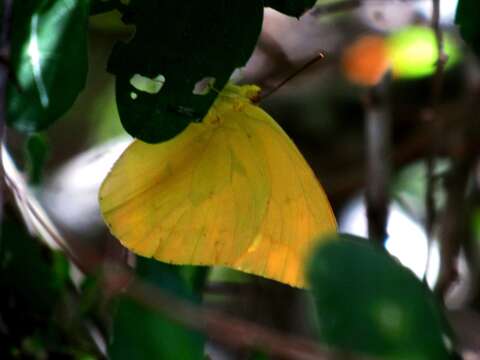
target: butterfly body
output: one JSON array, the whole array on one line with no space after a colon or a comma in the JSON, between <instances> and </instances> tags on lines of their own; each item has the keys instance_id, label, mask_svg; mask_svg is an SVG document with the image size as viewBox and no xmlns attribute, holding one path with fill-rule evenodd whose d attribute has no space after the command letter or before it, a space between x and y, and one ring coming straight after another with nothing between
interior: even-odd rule
<instances>
[{"instance_id":1,"label":"butterfly body","mask_svg":"<svg viewBox=\"0 0 480 360\"><path fill-rule=\"evenodd\" d=\"M113 234L128 248L137 254L176 264L207 265L223 265L283 282L298 287L305 287L303 269L305 260L319 235L335 231L336 223L328 201L313 173L293 143L273 119L250 100L258 94L259 88L251 85L241 86L227 85L201 123L192 123L180 134L168 141L154 145L135 140L119 159L103 184L100 193L101 211Z\"/></svg>"}]
</instances>

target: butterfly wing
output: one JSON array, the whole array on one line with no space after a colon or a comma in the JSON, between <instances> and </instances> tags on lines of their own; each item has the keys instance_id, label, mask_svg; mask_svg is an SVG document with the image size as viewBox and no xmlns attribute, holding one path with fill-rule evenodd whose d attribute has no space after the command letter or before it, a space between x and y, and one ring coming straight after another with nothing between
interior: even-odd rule
<instances>
[{"instance_id":1,"label":"butterfly wing","mask_svg":"<svg viewBox=\"0 0 480 360\"><path fill-rule=\"evenodd\" d=\"M236 265L242 267L258 266L262 262L260 275L278 280L291 285L301 287L305 287L304 272L305 262L313 247L322 235L336 231L336 221L328 200L324 192L308 164L294 144L277 123L265 112L259 107L249 104L242 110L243 121L238 123L260 143L257 152L262 155L267 176L271 189L266 211L259 232L251 246L243 256L238 259Z\"/></svg>"},{"instance_id":2,"label":"butterfly wing","mask_svg":"<svg viewBox=\"0 0 480 360\"><path fill-rule=\"evenodd\" d=\"M239 253L245 252L259 228L269 195L268 179L262 172L262 167L246 135L234 121L219 127L192 123L182 134L167 142L155 145L134 141L118 160L102 185L100 192L100 204L102 213L113 234L128 248L138 254L177 264L205 264L230 265Z\"/></svg>"},{"instance_id":3,"label":"butterfly wing","mask_svg":"<svg viewBox=\"0 0 480 360\"><path fill-rule=\"evenodd\" d=\"M102 213L113 234L128 248L138 254L177 264L210 265L222 265L274 279L296 286L304 286L303 270L305 257L313 244L315 236L335 229L335 221L327 199L308 165L289 138L270 116L254 105L242 103L241 106L227 106L214 115L222 118L220 126L213 120L190 124L186 130L172 140L154 145L136 141L121 156L102 185L100 192L100 204Z\"/></svg>"}]
</instances>

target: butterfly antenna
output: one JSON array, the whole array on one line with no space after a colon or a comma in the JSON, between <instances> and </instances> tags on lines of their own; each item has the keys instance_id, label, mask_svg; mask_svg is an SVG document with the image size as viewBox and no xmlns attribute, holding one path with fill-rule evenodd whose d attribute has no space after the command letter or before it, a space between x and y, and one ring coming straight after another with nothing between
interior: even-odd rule
<instances>
[{"instance_id":1,"label":"butterfly antenna","mask_svg":"<svg viewBox=\"0 0 480 360\"><path fill-rule=\"evenodd\" d=\"M291 80L310 67L315 64L319 61L325 58L324 54L320 52L314 58L310 60L283 80L278 84L264 94L262 94L259 98L258 102L262 101L270 96L286 84Z\"/></svg>"}]
</instances>

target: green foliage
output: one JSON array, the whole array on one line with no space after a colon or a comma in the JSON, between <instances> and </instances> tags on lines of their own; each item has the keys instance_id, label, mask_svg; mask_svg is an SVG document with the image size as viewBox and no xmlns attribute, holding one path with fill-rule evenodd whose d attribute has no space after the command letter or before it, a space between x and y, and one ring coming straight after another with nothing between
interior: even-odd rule
<instances>
[{"instance_id":1,"label":"green foliage","mask_svg":"<svg viewBox=\"0 0 480 360\"><path fill-rule=\"evenodd\" d=\"M69 109L84 86L87 72L87 28L89 5L88 0L71 1L67 0L23 0L14 2L14 10L11 57L13 72L19 87L10 82L8 89L8 124L21 131L30 132L44 129L56 120Z\"/></svg>"},{"instance_id":2,"label":"green foliage","mask_svg":"<svg viewBox=\"0 0 480 360\"><path fill-rule=\"evenodd\" d=\"M180 132L192 121L200 121L208 111L217 94L224 86L235 68L243 66L251 55L261 29L263 14L263 3L258 0L211 0L208 6L198 0L170 1L149 0L141 1L132 0L124 13L124 20L136 26L135 36L127 43L118 43L113 50L109 62L109 71L116 75L116 95L119 114L125 130L133 136L152 143L167 140ZM200 84L205 80L205 95L201 90L193 91ZM212 78L211 89L206 84ZM137 80L143 80L144 86Z\"/></svg>"},{"instance_id":3,"label":"green foliage","mask_svg":"<svg viewBox=\"0 0 480 360\"><path fill-rule=\"evenodd\" d=\"M128 298L119 298L114 319L112 342L109 347L109 355L112 360L125 359L203 359L204 339L200 334L189 330L169 320L157 312L147 308ZM182 267L169 265L150 259L138 258L137 269L138 276L144 280L175 295L195 301L199 301L199 295L192 286L192 282L185 280L181 273ZM204 272L205 268L199 268L198 271ZM197 276L190 274L191 278L197 278ZM194 267L190 267L189 271L193 271Z\"/></svg>"},{"instance_id":4,"label":"green foliage","mask_svg":"<svg viewBox=\"0 0 480 360\"><path fill-rule=\"evenodd\" d=\"M64 264L57 264L57 262L65 262L65 258L45 254L37 239L30 237L25 231L24 225L11 220L7 214L2 225L1 241L0 246L0 264L1 268L0 277L0 285L6 290L14 291L16 297L20 298L24 301L29 302L32 297L36 300L30 303L34 310L42 313L50 311L52 304L58 297L63 288L68 275L61 271L56 270L64 268Z\"/></svg>"},{"instance_id":5,"label":"green foliage","mask_svg":"<svg viewBox=\"0 0 480 360\"><path fill-rule=\"evenodd\" d=\"M0 334L0 341L4 346L0 346L0 358L9 359L13 357L34 359L53 358L69 353L71 359L88 354L89 348L88 342L83 342L82 338L78 336L79 324L72 318L66 321L64 316L69 278L69 266L64 256L56 252L52 252L40 245L39 240L27 234L24 224L20 223L7 213L4 217L1 227L0 250L0 316L2 327Z\"/></svg>"},{"instance_id":6,"label":"green foliage","mask_svg":"<svg viewBox=\"0 0 480 360\"><path fill-rule=\"evenodd\" d=\"M27 139L25 147L26 154L27 160L27 168L29 180L31 184L38 184L42 181L43 170L48 154L48 147L45 135L39 133L35 133Z\"/></svg>"},{"instance_id":7,"label":"green foliage","mask_svg":"<svg viewBox=\"0 0 480 360\"><path fill-rule=\"evenodd\" d=\"M340 235L316 250L309 269L309 279L312 287L320 324L320 336L327 344L349 351L358 352L386 359L448 359L453 341L449 326L434 296L424 284L419 281L411 271L403 267L393 258L364 239L348 235Z\"/></svg>"},{"instance_id":8,"label":"green foliage","mask_svg":"<svg viewBox=\"0 0 480 360\"><path fill-rule=\"evenodd\" d=\"M460 33L464 40L470 45L477 55L480 55L480 27L478 21L478 17L480 14L480 2L477 0L459 0L456 15L455 22L459 27Z\"/></svg>"},{"instance_id":9,"label":"green foliage","mask_svg":"<svg viewBox=\"0 0 480 360\"><path fill-rule=\"evenodd\" d=\"M118 7L122 7L120 0L91 0L90 15L95 15L97 14L106 12L111 11L118 8Z\"/></svg>"},{"instance_id":10,"label":"green foliage","mask_svg":"<svg viewBox=\"0 0 480 360\"><path fill-rule=\"evenodd\" d=\"M387 41L389 50L389 56L394 77L403 80L414 79L418 79L431 76L435 73L438 54L435 33L430 27L422 26L409 26L395 32L389 36ZM444 52L449 57L445 65L445 70L449 70L461 61L461 54L454 40L446 33L444 36Z\"/></svg>"},{"instance_id":11,"label":"green foliage","mask_svg":"<svg viewBox=\"0 0 480 360\"><path fill-rule=\"evenodd\" d=\"M8 124L26 134L45 129L69 109L84 86L87 72L87 29L89 15L119 10L125 23L136 26L134 37L129 42L116 44L109 59L108 70L116 76L117 104L123 126L132 135L148 142L160 142L174 137L191 122L201 120L235 69L244 65L252 53L261 29L264 5L297 18L314 4L315 0L171 0L91 0L65 0L15 0L14 5L11 63L13 76L19 83L11 81L8 87ZM91 276L83 283L80 300L71 294L68 263L62 255L45 248L7 211L1 226L0 250L0 343L9 345L0 347L0 358L59 358L93 359L91 345L82 338L83 319L88 316L90 323L99 322L100 331L108 328L106 319L113 313L113 331L108 350L111 359L203 359L205 340L203 336L126 297L117 298L115 309L102 303L103 279ZM332 346L388 359L448 359L452 336L449 326L431 293L415 276L389 256L363 239L342 235L338 239L318 248L310 266L309 273L321 328L321 340ZM181 298L198 302L209 268L170 266L150 259L138 258L137 273L139 277ZM419 218L424 218L424 167L414 167L397 177L393 194ZM459 0L456 19L461 35L476 53L480 54L480 28L477 24L480 4L477 0ZM40 182L47 149L43 136L34 135L27 141L28 169L32 183ZM222 281L240 277L244 282L245 275L218 269ZM480 214L476 212L473 219L474 230L480 235ZM257 351L251 358L266 359L266 355ZM323 105L318 110L326 117ZM426 64L433 70L430 57ZM442 200L442 194L436 194L435 199Z\"/></svg>"}]
</instances>

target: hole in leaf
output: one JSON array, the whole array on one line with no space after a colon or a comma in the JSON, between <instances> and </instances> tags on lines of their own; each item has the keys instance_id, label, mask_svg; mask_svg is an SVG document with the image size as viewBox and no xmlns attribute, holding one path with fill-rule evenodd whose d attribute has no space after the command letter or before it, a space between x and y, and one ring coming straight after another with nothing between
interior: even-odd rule
<instances>
[{"instance_id":1,"label":"hole in leaf","mask_svg":"<svg viewBox=\"0 0 480 360\"><path fill-rule=\"evenodd\" d=\"M130 80L130 84L138 90L141 91L146 92L150 94L155 94L159 92L162 88L166 80L164 76L160 74L153 78L146 77L139 74L134 74Z\"/></svg>"},{"instance_id":2,"label":"hole in leaf","mask_svg":"<svg viewBox=\"0 0 480 360\"><path fill-rule=\"evenodd\" d=\"M208 94L213 87L214 84L216 80L214 77L204 77L204 78L197 82L194 87L193 92L194 95L204 95Z\"/></svg>"}]
</instances>

